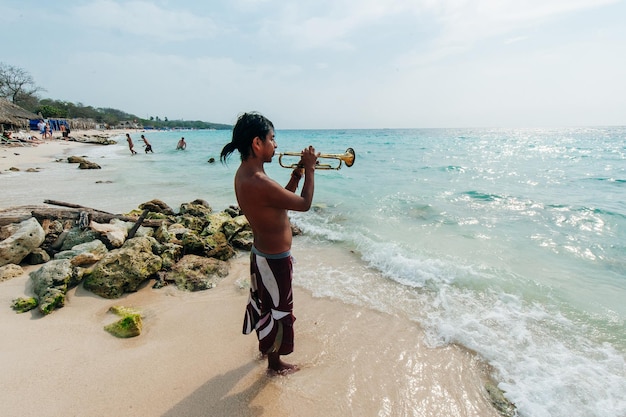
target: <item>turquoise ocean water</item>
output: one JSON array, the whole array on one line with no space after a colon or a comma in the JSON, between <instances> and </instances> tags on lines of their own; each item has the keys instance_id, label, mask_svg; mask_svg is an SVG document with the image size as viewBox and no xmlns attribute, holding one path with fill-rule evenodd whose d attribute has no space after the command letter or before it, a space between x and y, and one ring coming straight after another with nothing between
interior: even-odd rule
<instances>
[{"instance_id":1,"label":"turquoise ocean water","mask_svg":"<svg viewBox=\"0 0 626 417\"><path fill-rule=\"evenodd\" d=\"M314 293L409 317L424 328L431 347L455 342L479 353L494 369L494 376L522 416L626 416L626 127L531 129L306 130L277 130L278 151L298 151L311 144L324 153L342 153L351 146L357 155L354 167L317 173L314 209L306 213L292 213L292 220L306 232L295 244L320 264L316 271L298 271L296 283ZM212 157L218 160L221 147L230 140L230 131L145 132L156 153L144 155L138 133L132 133L139 154L131 157L122 137L115 146L89 148L87 156L104 167L79 176L101 180L95 200L92 188L81 202L81 190L74 190L66 200L106 210L127 211L148 200L157 197L176 208L183 202L204 197L217 211L235 203L232 182L239 160L235 153L227 165L206 162ZM276 159L265 170L284 185L291 171L279 167ZM332 262L333 253L350 253L351 262ZM188 143L187 151L175 151L175 144L184 135Z\"/></svg>"}]
</instances>

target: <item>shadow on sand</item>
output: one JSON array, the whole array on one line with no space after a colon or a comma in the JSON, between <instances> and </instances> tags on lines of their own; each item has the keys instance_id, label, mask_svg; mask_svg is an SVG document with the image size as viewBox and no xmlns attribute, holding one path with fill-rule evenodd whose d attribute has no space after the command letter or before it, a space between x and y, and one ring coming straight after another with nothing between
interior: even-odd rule
<instances>
[{"instance_id":1,"label":"shadow on sand","mask_svg":"<svg viewBox=\"0 0 626 417\"><path fill-rule=\"evenodd\" d=\"M165 413L162 417L194 417L198 416L209 417L235 416L248 417L257 417L262 415L264 411L262 407L250 405L253 400L269 382L268 378L260 375L251 385L242 391L230 394L234 387L252 371L258 367L257 363L251 362L236 369L215 377L208 381Z\"/></svg>"}]
</instances>

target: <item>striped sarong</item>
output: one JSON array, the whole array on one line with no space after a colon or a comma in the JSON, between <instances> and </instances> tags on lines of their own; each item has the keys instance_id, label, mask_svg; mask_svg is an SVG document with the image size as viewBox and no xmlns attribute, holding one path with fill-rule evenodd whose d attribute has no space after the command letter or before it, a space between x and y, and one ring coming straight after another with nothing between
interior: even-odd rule
<instances>
[{"instance_id":1,"label":"striped sarong","mask_svg":"<svg viewBox=\"0 0 626 417\"><path fill-rule=\"evenodd\" d=\"M279 254L272 255L264 254L253 247L250 256L250 292L246 308L243 326L243 333L248 334L255 330L259 341L259 349L262 354L275 353L286 355L293 352L294 342L293 324L295 320L293 313L293 305L292 282L293 266L292 257L289 251Z\"/></svg>"}]
</instances>

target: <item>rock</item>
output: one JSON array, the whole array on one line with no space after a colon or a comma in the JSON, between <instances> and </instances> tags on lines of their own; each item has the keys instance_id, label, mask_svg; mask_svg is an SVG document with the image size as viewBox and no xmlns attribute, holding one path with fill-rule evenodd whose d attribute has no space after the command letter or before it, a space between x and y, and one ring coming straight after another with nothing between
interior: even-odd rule
<instances>
[{"instance_id":1,"label":"rock","mask_svg":"<svg viewBox=\"0 0 626 417\"><path fill-rule=\"evenodd\" d=\"M49 254L45 250L41 248L35 248L24 260L27 264L32 265L37 265L42 264L47 262L51 259Z\"/></svg>"},{"instance_id":2,"label":"rock","mask_svg":"<svg viewBox=\"0 0 626 417\"><path fill-rule=\"evenodd\" d=\"M67 158L67 162L70 163L76 163L80 164L81 163L88 162L88 160L83 157L77 156L71 156Z\"/></svg>"},{"instance_id":3,"label":"rock","mask_svg":"<svg viewBox=\"0 0 626 417\"><path fill-rule=\"evenodd\" d=\"M8 238L12 235L19 229L20 225L19 223L11 223L0 227L0 241L4 240Z\"/></svg>"},{"instance_id":4,"label":"rock","mask_svg":"<svg viewBox=\"0 0 626 417\"><path fill-rule=\"evenodd\" d=\"M14 264L8 264L0 267L0 282L6 281L16 277L21 276L24 272L21 266Z\"/></svg>"},{"instance_id":5,"label":"rock","mask_svg":"<svg viewBox=\"0 0 626 417\"><path fill-rule=\"evenodd\" d=\"M140 204L138 207L142 210L148 209L151 213L162 213L168 215L174 215L174 210L162 201L158 199L153 199L153 200Z\"/></svg>"},{"instance_id":6,"label":"rock","mask_svg":"<svg viewBox=\"0 0 626 417\"><path fill-rule=\"evenodd\" d=\"M89 224L90 228L104 236L110 243L112 247L117 248L121 247L124 243L128 234L128 228L124 222L118 223L112 222L108 224L104 224L98 223L92 220Z\"/></svg>"},{"instance_id":7,"label":"rock","mask_svg":"<svg viewBox=\"0 0 626 417\"><path fill-rule=\"evenodd\" d=\"M180 214L182 215L187 214L191 216L200 217L207 217L212 213L212 209L206 201L202 200L195 200L190 203L185 203L181 204L180 209Z\"/></svg>"},{"instance_id":8,"label":"rock","mask_svg":"<svg viewBox=\"0 0 626 417\"><path fill-rule=\"evenodd\" d=\"M101 167L97 164L87 160L86 158L78 156L71 156L67 158L68 163L78 163L79 165L79 169L101 169Z\"/></svg>"},{"instance_id":9,"label":"rock","mask_svg":"<svg viewBox=\"0 0 626 417\"><path fill-rule=\"evenodd\" d=\"M45 238L45 234L43 229L39 223L35 218L31 218L20 223L18 228L12 235L0 242L0 266L11 263L18 264L31 252L42 244Z\"/></svg>"},{"instance_id":10,"label":"rock","mask_svg":"<svg viewBox=\"0 0 626 417\"><path fill-rule=\"evenodd\" d=\"M65 228L63 223L59 220L41 219L41 224L46 236L44 241L40 247L47 251L50 255L61 247L63 241L58 238L63 233ZM68 231L71 227L71 223L67 225ZM63 236L63 238L67 235L67 231Z\"/></svg>"},{"instance_id":11,"label":"rock","mask_svg":"<svg viewBox=\"0 0 626 417\"><path fill-rule=\"evenodd\" d=\"M229 222L232 221L232 217L227 213L223 212L215 213L209 216L209 225L204 229L203 234L206 235L211 235L223 231L224 225Z\"/></svg>"},{"instance_id":12,"label":"rock","mask_svg":"<svg viewBox=\"0 0 626 417\"><path fill-rule=\"evenodd\" d=\"M88 161L86 161L80 163L78 168L81 169L101 169L101 166L96 163Z\"/></svg>"},{"instance_id":13,"label":"rock","mask_svg":"<svg viewBox=\"0 0 626 417\"><path fill-rule=\"evenodd\" d=\"M119 320L104 327L105 330L117 337L122 338L127 338L139 336L143 327L142 318L140 312L134 309L118 306L113 306L108 310L117 315L123 317Z\"/></svg>"},{"instance_id":14,"label":"rock","mask_svg":"<svg viewBox=\"0 0 626 417\"><path fill-rule=\"evenodd\" d=\"M168 232L168 228L165 224L161 224L156 230L154 234L155 239L161 243L165 244L170 242L172 238L172 235Z\"/></svg>"},{"instance_id":15,"label":"rock","mask_svg":"<svg viewBox=\"0 0 626 417\"><path fill-rule=\"evenodd\" d=\"M231 238L230 242L233 247L239 249L245 250L250 252L253 245L254 239L253 234L251 230L243 230L238 232L235 236Z\"/></svg>"},{"instance_id":16,"label":"rock","mask_svg":"<svg viewBox=\"0 0 626 417\"><path fill-rule=\"evenodd\" d=\"M190 229L199 233L203 231L203 229L210 223L206 216L196 216L188 214L184 214L184 215L177 217L177 222L185 227L185 228Z\"/></svg>"},{"instance_id":17,"label":"rock","mask_svg":"<svg viewBox=\"0 0 626 417\"><path fill-rule=\"evenodd\" d=\"M61 251L68 250L72 248L77 245L99 239L100 234L97 232L89 229L83 230L77 227L72 227L67 233L64 237L60 249Z\"/></svg>"},{"instance_id":18,"label":"rock","mask_svg":"<svg viewBox=\"0 0 626 417\"><path fill-rule=\"evenodd\" d=\"M162 261L162 269L166 270L170 270L183 255L183 246L172 243L164 243L161 247L157 253L161 257Z\"/></svg>"},{"instance_id":19,"label":"rock","mask_svg":"<svg viewBox=\"0 0 626 417\"><path fill-rule=\"evenodd\" d=\"M167 231L170 236L170 241L175 238L179 242L181 241L185 233L186 233L190 230L178 223L175 223L170 225L167 229Z\"/></svg>"},{"instance_id":20,"label":"rock","mask_svg":"<svg viewBox=\"0 0 626 417\"><path fill-rule=\"evenodd\" d=\"M223 222L222 229L228 240L230 240L236 235L241 232L245 230L251 231L250 225L246 217L242 215L233 218L229 218L224 224Z\"/></svg>"},{"instance_id":21,"label":"rock","mask_svg":"<svg viewBox=\"0 0 626 417\"><path fill-rule=\"evenodd\" d=\"M152 245L157 240L149 237L136 237L125 242L121 248L110 251L88 271L84 275L84 288L102 297L111 299L120 297L126 292L135 292L144 281L161 269L163 260L152 252Z\"/></svg>"},{"instance_id":22,"label":"rock","mask_svg":"<svg viewBox=\"0 0 626 417\"><path fill-rule=\"evenodd\" d=\"M243 215L239 207L235 206L229 206L229 207L224 210L224 211L232 217L236 217L242 215Z\"/></svg>"},{"instance_id":23,"label":"rock","mask_svg":"<svg viewBox=\"0 0 626 417\"><path fill-rule=\"evenodd\" d=\"M73 269L68 259L53 260L44 264L36 271L30 273L30 277L33 282L33 290L39 301L39 310L43 315L48 315L55 309L63 307L65 303L65 296L70 285L76 283L72 279Z\"/></svg>"},{"instance_id":24,"label":"rock","mask_svg":"<svg viewBox=\"0 0 626 417\"><path fill-rule=\"evenodd\" d=\"M18 313L24 313L33 309L38 306L38 302L36 298L32 297L24 298L26 297L20 297L20 298L13 300L11 307L14 310Z\"/></svg>"},{"instance_id":25,"label":"rock","mask_svg":"<svg viewBox=\"0 0 626 417\"><path fill-rule=\"evenodd\" d=\"M196 232L192 231L187 231L182 238L182 243L183 249L185 254L190 254L203 255L207 244Z\"/></svg>"},{"instance_id":26,"label":"rock","mask_svg":"<svg viewBox=\"0 0 626 417\"><path fill-rule=\"evenodd\" d=\"M205 238L205 242L208 244L205 247L205 256L219 259L225 261L235 256L236 253L234 249L230 244L223 233L219 232Z\"/></svg>"},{"instance_id":27,"label":"rock","mask_svg":"<svg viewBox=\"0 0 626 417\"><path fill-rule=\"evenodd\" d=\"M515 404L506 399L503 391L498 388L494 383L490 382L485 384L485 388L493 405L499 412L501 416L506 417L512 417L517 415L517 412Z\"/></svg>"},{"instance_id":28,"label":"rock","mask_svg":"<svg viewBox=\"0 0 626 417\"><path fill-rule=\"evenodd\" d=\"M56 259L70 259L73 266L83 266L92 264L102 259L108 250L103 242L99 240L93 240L93 241L80 244L75 246L68 250L57 253L54 257Z\"/></svg>"},{"instance_id":29,"label":"rock","mask_svg":"<svg viewBox=\"0 0 626 417\"><path fill-rule=\"evenodd\" d=\"M303 234L302 230L297 226L293 224L291 224L291 228L292 236L296 236L301 235Z\"/></svg>"},{"instance_id":30,"label":"rock","mask_svg":"<svg viewBox=\"0 0 626 417\"><path fill-rule=\"evenodd\" d=\"M166 280L174 282L180 290L197 291L213 288L222 279L228 275L229 267L229 263L216 259L203 257L195 255L185 255L172 269L172 271L167 273Z\"/></svg>"}]
</instances>

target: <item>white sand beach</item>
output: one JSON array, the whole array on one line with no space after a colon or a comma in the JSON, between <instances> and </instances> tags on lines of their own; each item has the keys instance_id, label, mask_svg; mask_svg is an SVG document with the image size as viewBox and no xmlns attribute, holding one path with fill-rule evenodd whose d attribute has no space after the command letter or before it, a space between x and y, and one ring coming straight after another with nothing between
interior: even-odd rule
<instances>
[{"instance_id":1,"label":"white sand beach","mask_svg":"<svg viewBox=\"0 0 626 417\"><path fill-rule=\"evenodd\" d=\"M69 292L66 306L45 317L35 311L17 315L10 307L12 299L32 294L28 275L35 267L26 266L22 276L0 283L0 406L5 416L298 416L498 416L485 389L489 368L473 353L453 345L441 348L426 347L419 325L406 319L326 298L317 298L296 285L298 270L318 268L314 262L306 260L295 265L295 352L284 359L300 366L301 370L291 375L278 377L266 375L266 362L258 355L256 337L240 333L247 295L248 256L242 252L231 264L230 274L214 289L193 293L183 292L172 286L154 290L150 281L140 290L116 300L103 299L78 286ZM25 147L0 147L0 172L15 167L24 170L51 160L56 155L77 152L86 144L51 140L37 146ZM144 330L139 337L118 340L102 329L117 318L107 310L115 304L136 308L143 313ZM294 250L295 258L307 248L296 243ZM0 198L0 209L14 205Z\"/></svg>"}]
</instances>

